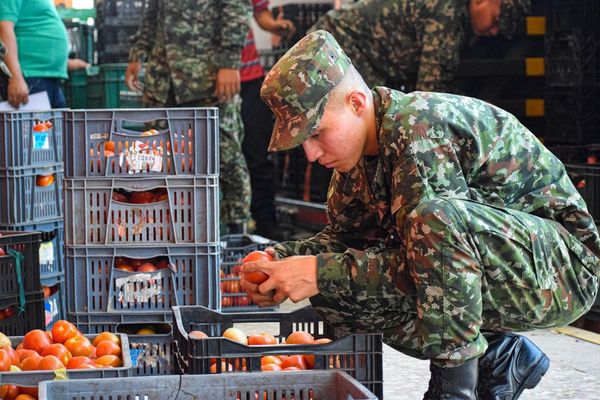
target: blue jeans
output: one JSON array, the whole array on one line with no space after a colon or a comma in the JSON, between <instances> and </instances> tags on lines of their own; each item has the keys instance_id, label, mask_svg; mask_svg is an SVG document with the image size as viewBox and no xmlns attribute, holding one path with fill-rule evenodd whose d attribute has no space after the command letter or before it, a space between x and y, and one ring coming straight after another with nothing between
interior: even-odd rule
<instances>
[{"instance_id":1,"label":"blue jeans","mask_svg":"<svg viewBox=\"0 0 600 400\"><path fill-rule=\"evenodd\" d=\"M67 104L62 89L61 79L55 78L29 77L25 79L29 89L29 94L31 94L46 91L52 108L66 108Z\"/></svg>"}]
</instances>

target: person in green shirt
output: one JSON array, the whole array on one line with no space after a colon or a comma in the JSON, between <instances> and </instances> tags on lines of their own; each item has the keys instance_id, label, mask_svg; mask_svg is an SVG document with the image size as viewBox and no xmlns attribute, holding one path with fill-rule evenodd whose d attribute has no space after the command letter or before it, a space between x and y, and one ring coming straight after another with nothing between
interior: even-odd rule
<instances>
[{"instance_id":1,"label":"person in green shirt","mask_svg":"<svg viewBox=\"0 0 600 400\"><path fill-rule=\"evenodd\" d=\"M0 38L6 47L7 52L4 61L8 68L10 77L3 74L4 83L0 96L7 99L15 107L27 103L29 94L46 91L52 108L62 108L67 106L61 87L61 80L67 78L67 68L78 69L87 65L83 60L73 60L68 62L68 42L66 29L59 16L54 5L50 0L3 0L0 3Z\"/></svg>"}]
</instances>

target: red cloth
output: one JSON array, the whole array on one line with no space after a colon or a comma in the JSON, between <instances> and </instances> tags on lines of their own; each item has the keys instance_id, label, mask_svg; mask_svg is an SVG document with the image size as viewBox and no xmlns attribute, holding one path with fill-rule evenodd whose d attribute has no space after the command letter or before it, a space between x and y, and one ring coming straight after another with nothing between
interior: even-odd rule
<instances>
[{"instance_id":1,"label":"red cloth","mask_svg":"<svg viewBox=\"0 0 600 400\"><path fill-rule=\"evenodd\" d=\"M250 29L247 37L246 42L241 54L242 65L240 71L241 82L245 82L257 79L263 77L265 74L264 70L260 62L258 53L255 44L252 29ZM267 9L269 4L267 0L252 0L253 6L253 12L256 13Z\"/></svg>"}]
</instances>

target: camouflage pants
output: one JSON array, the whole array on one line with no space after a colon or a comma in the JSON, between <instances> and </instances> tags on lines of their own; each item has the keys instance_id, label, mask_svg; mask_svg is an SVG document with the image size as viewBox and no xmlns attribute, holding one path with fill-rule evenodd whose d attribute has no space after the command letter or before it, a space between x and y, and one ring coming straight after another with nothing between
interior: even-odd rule
<instances>
[{"instance_id":1,"label":"camouflage pants","mask_svg":"<svg viewBox=\"0 0 600 400\"><path fill-rule=\"evenodd\" d=\"M580 260L571 252L560 233L561 227L555 222L517 211L497 208L461 199L435 199L421 204L410 214L403 232L407 250L405 259L416 288L416 296L401 296L384 300L391 305L377 304L380 309L378 315L368 300L360 302L350 299L340 299L340 303L326 302L322 296L315 296L311 300L319 313L336 328L345 331L383 331L386 344L414 357L431 360L442 366L456 366L485 352L488 344L479 330L506 331L520 331L568 324L584 314L593 304L598 287L598 279L588 266L591 260Z\"/></svg>"},{"instance_id":2,"label":"camouflage pants","mask_svg":"<svg viewBox=\"0 0 600 400\"><path fill-rule=\"evenodd\" d=\"M249 172L242 152L241 145L243 138L243 124L241 118L241 98L237 95L232 101L216 105L219 109L220 170L219 183L222 196L220 207L220 216L221 224L243 224L249 221L251 197ZM145 98L145 107L169 107L175 106L175 100L171 91L167 103L159 102L151 98ZM212 102L200 100L177 105L181 107L200 107L215 106Z\"/></svg>"}]
</instances>

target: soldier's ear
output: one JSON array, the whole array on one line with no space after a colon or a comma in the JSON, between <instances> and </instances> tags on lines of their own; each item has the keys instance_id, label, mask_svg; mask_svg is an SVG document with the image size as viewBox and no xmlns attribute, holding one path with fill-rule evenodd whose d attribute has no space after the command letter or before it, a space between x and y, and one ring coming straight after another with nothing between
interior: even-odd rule
<instances>
[{"instance_id":1,"label":"soldier's ear","mask_svg":"<svg viewBox=\"0 0 600 400\"><path fill-rule=\"evenodd\" d=\"M362 115L362 114L366 108L367 104L367 99L366 94L359 90L355 90L350 92L348 96L348 100L351 107L354 113L358 115Z\"/></svg>"}]
</instances>

